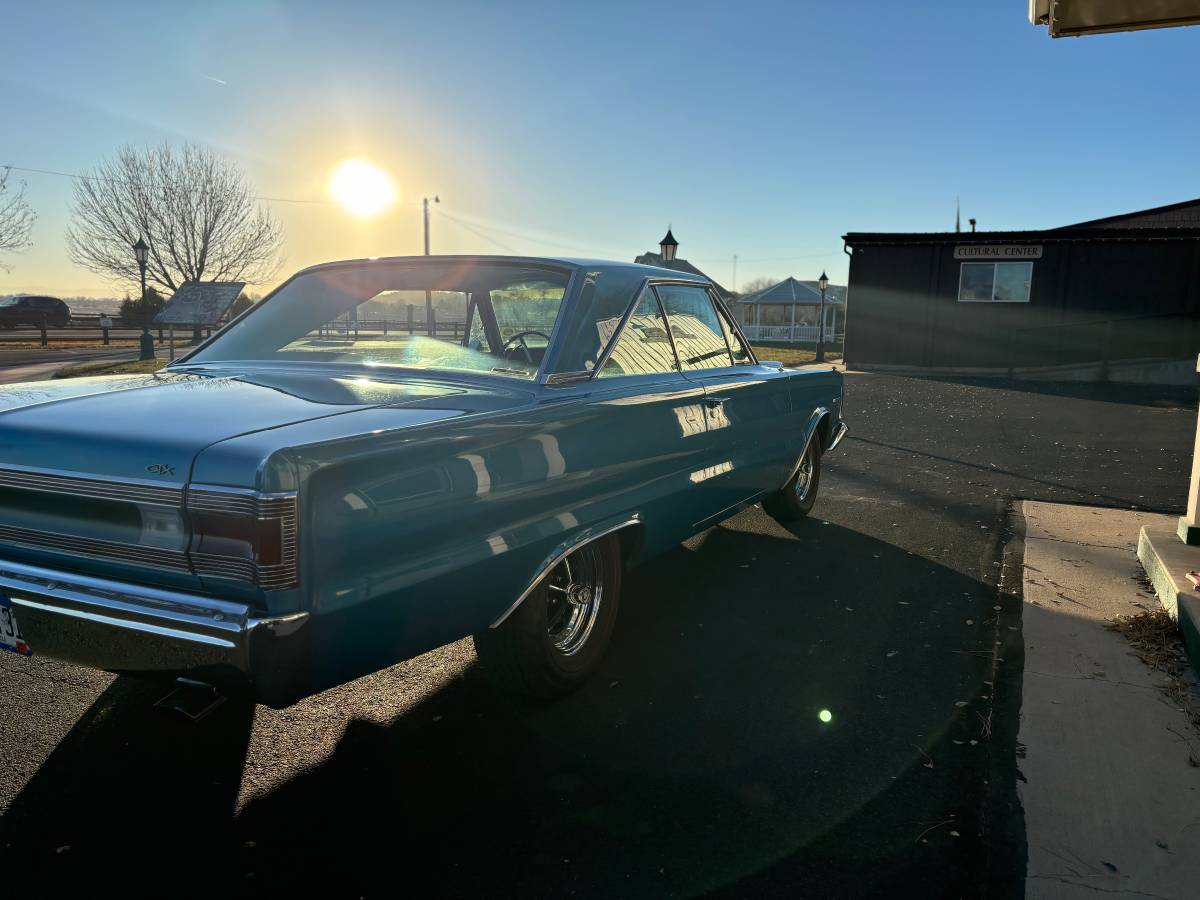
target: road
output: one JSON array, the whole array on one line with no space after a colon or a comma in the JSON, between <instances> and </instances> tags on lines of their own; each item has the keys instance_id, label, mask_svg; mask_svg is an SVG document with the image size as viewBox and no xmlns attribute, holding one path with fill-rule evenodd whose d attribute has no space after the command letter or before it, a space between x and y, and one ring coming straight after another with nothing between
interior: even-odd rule
<instances>
[{"instance_id":1,"label":"road","mask_svg":"<svg viewBox=\"0 0 1200 900\"><path fill-rule=\"evenodd\" d=\"M850 374L845 407L852 434L827 462L815 517L785 529L754 507L628 575L615 642L598 678L568 700L546 706L495 696L465 640L278 712L229 702L198 725L177 721L151 708L161 690L36 658L0 660L0 810L0 866L14 890L24 881L47 896L56 888L118 878L123 890L178 895L216 884L226 893L259 895L331 883L330 896L671 897L1022 896L1025 850L1015 766L1022 655L1019 600L997 588L1005 557L1005 506L1017 497L1178 512L1184 497L1196 412L1189 395L1146 388L993 384Z\"/></svg>"},{"instance_id":2,"label":"road","mask_svg":"<svg viewBox=\"0 0 1200 900\"><path fill-rule=\"evenodd\" d=\"M137 358L137 351L128 349L68 349L46 350L0 350L0 384L8 384L45 379L64 366L104 359Z\"/></svg>"}]
</instances>

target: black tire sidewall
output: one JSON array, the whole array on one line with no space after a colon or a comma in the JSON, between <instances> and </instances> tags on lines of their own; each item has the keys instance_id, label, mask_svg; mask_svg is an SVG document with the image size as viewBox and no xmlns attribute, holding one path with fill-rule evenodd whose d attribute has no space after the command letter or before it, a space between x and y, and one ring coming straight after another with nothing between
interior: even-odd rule
<instances>
[{"instance_id":1,"label":"black tire sidewall","mask_svg":"<svg viewBox=\"0 0 1200 900\"><path fill-rule=\"evenodd\" d=\"M799 473L798 468L782 489L763 500L763 508L773 517L781 521L790 521L802 518L808 515L814 507L817 498L820 482L822 449L819 435L815 435L805 449L805 455L811 455L812 469L812 483L803 501L797 496L794 489Z\"/></svg>"},{"instance_id":2,"label":"black tire sidewall","mask_svg":"<svg viewBox=\"0 0 1200 900\"><path fill-rule=\"evenodd\" d=\"M504 625L496 638L513 642L514 659L521 684L513 686L523 692L548 697L561 696L581 686L600 664L613 633L619 609L622 568L619 539L614 535L609 535L594 542L601 553L603 586L602 601L594 624L586 642L574 655L566 656L552 644L548 631L547 581L543 581L527 598Z\"/></svg>"}]
</instances>

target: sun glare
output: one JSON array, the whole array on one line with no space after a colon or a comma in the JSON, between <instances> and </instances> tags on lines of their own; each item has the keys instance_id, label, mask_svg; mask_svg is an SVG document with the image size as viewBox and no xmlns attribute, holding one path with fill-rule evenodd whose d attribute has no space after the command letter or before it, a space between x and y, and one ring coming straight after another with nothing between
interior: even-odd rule
<instances>
[{"instance_id":1,"label":"sun glare","mask_svg":"<svg viewBox=\"0 0 1200 900\"><path fill-rule=\"evenodd\" d=\"M350 159L339 163L332 173L329 186L330 194L350 214L360 217L369 217L379 214L396 200L396 191L389 176L380 168L364 160Z\"/></svg>"}]
</instances>

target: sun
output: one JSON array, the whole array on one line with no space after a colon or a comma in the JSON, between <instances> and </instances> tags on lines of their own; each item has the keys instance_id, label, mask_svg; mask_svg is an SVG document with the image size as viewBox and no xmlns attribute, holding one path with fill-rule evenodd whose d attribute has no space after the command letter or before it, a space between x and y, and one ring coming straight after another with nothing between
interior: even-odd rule
<instances>
[{"instance_id":1,"label":"sun","mask_svg":"<svg viewBox=\"0 0 1200 900\"><path fill-rule=\"evenodd\" d=\"M391 205L396 200L396 191L388 174L378 167L366 161L358 159L349 159L338 164L333 171L329 184L330 194L346 211L355 216L366 218L376 215Z\"/></svg>"}]
</instances>

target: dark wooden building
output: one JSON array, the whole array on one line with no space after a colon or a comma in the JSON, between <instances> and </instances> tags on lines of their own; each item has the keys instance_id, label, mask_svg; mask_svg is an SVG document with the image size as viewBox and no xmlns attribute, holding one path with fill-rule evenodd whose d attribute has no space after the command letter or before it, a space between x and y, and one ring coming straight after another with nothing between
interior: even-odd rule
<instances>
[{"instance_id":1,"label":"dark wooden building","mask_svg":"<svg viewBox=\"0 0 1200 900\"><path fill-rule=\"evenodd\" d=\"M845 355L848 364L985 370L1082 365L1093 362L1195 359L1200 347L1200 199L1048 230L926 233L848 233L843 238L850 256Z\"/></svg>"}]
</instances>

